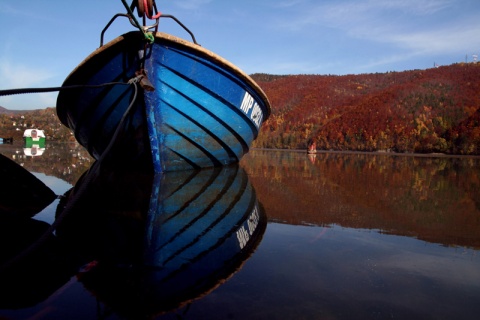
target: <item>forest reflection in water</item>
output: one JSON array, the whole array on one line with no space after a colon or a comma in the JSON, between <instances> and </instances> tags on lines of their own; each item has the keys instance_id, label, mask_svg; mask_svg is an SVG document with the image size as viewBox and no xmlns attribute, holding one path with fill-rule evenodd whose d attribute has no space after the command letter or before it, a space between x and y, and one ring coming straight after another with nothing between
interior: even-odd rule
<instances>
[{"instance_id":1,"label":"forest reflection in water","mask_svg":"<svg viewBox=\"0 0 480 320\"><path fill-rule=\"evenodd\" d=\"M297 225L315 225L319 226L336 225L352 228L376 229L383 233L408 236L445 245L462 246L480 249L480 157L437 157L355 153L321 153L307 155L303 153L267 150L254 150L242 161L259 195L259 199L265 206L270 220Z\"/></svg>"},{"instance_id":2,"label":"forest reflection in water","mask_svg":"<svg viewBox=\"0 0 480 320\"><path fill-rule=\"evenodd\" d=\"M60 228L55 240L68 250L66 257L73 256L84 264L77 273L69 260L70 280L32 305L12 308L7 299L0 299L0 318L17 319L111 319L142 318L163 319L380 319L390 318L411 319L476 319L480 313L480 204L480 158L325 152L309 155L304 152L268 150L252 150L242 159L240 167L191 175L183 173L169 175L146 188L150 182L124 171L115 184L107 184L112 176L95 186L94 201L77 201L77 220ZM231 224L222 238L230 239L230 229L237 233L236 240L228 243L242 246L223 252L238 252L229 268L215 268L201 261L202 253L191 264L179 262L178 273L168 269L148 269L146 274L126 266L143 261L138 249L145 245L140 226L143 209L135 207L158 208L164 215L172 210L193 210L192 201L200 195L209 202L201 201L202 215L212 216L211 208L220 206L225 213L234 208L243 218L245 229L257 230L250 247L242 247L248 240L248 231L238 234L238 223ZM41 157L18 157L0 145L0 153L8 156L32 172L44 172L47 178L52 175L71 184L75 190L85 190L77 179L91 164L84 151L62 145L65 155L60 155L56 147L47 148ZM162 218L158 215L153 229L156 241L162 241L162 234L178 234L165 221L172 221L172 226L183 226L183 222ZM188 228L172 242L180 244L192 234L201 248L209 229ZM56 264L50 273L45 266L43 283L60 273ZM210 271L208 281L198 281L196 270ZM244 196L222 197L228 190L240 190ZM150 253L149 258L163 259L165 251L156 254ZM178 192L178 186L187 186L189 191ZM110 262L122 258L122 267ZM192 241L184 248L194 248ZM0 298L8 294L0 290ZM35 279L30 286L42 281ZM221 217L234 217L226 213ZM42 212L43 216L55 215Z\"/></svg>"}]
</instances>

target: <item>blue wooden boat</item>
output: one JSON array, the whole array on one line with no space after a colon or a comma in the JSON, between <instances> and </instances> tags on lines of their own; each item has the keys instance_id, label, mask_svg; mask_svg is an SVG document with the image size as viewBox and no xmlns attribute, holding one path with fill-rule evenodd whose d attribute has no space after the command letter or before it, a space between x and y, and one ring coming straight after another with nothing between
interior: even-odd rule
<instances>
[{"instance_id":1,"label":"blue wooden boat","mask_svg":"<svg viewBox=\"0 0 480 320\"><path fill-rule=\"evenodd\" d=\"M195 43L161 32L152 33L153 43L147 43L144 33L136 30L121 36L100 47L84 60L65 80L62 87L70 87L74 89L60 91L57 101L57 114L62 123L72 129L78 142L85 147L94 158L99 159L105 154L130 158L148 166L152 164L155 172L173 171L221 166L236 163L246 154L259 133L259 129L270 113L270 105L267 97L260 87L246 74L234 65L212 52ZM140 79L142 86L137 92L135 82Z\"/></svg>"}]
</instances>

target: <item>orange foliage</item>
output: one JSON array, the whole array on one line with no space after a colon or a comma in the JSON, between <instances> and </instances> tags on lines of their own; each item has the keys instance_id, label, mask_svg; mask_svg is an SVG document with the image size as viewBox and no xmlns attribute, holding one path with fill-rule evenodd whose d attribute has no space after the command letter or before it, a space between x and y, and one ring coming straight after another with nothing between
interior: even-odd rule
<instances>
[{"instance_id":1,"label":"orange foliage","mask_svg":"<svg viewBox=\"0 0 480 320\"><path fill-rule=\"evenodd\" d=\"M438 152L456 154L480 154L480 93L480 64L457 64L424 70L340 76L326 75L294 75L282 76L262 74L251 75L266 93L272 103L272 114L265 124L259 137L254 143L254 147L296 149L306 149L308 140L314 139L318 149L412 152L422 153L429 152Z\"/></svg>"}]
</instances>

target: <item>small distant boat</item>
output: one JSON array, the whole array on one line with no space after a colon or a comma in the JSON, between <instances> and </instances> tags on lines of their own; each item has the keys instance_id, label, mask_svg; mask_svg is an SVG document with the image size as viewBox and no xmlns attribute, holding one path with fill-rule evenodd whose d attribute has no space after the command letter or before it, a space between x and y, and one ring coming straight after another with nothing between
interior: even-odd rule
<instances>
[{"instance_id":1,"label":"small distant boat","mask_svg":"<svg viewBox=\"0 0 480 320\"><path fill-rule=\"evenodd\" d=\"M173 171L221 166L236 163L248 152L252 142L256 139L262 124L270 115L270 104L268 98L254 80L230 62L195 43L162 32L150 32L153 41L148 43L143 32L133 31L121 36L100 47L84 60L64 81L63 87L78 86L78 89L60 91L57 101L57 114L62 123L72 129L78 142L85 147L95 159L99 159L107 151L138 159L139 163L153 163L154 172ZM138 81L142 87L137 94L136 86L126 84ZM101 85L114 82L116 85ZM117 140L115 132L119 128Z\"/></svg>"},{"instance_id":2,"label":"small distant boat","mask_svg":"<svg viewBox=\"0 0 480 320\"><path fill-rule=\"evenodd\" d=\"M39 148L43 148L45 147L45 143L46 137L43 130L35 129L26 129L24 132L23 136L26 148L33 148L31 147L35 145Z\"/></svg>"},{"instance_id":3,"label":"small distant boat","mask_svg":"<svg viewBox=\"0 0 480 320\"><path fill-rule=\"evenodd\" d=\"M1 138L0 136L0 144L12 144L13 142L13 137L7 138Z\"/></svg>"},{"instance_id":4,"label":"small distant boat","mask_svg":"<svg viewBox=\"0 0 480 320\"><path fill-rule=\"evenodd\" d=\"M309 154L315 154L317 152L316 149L316 143L314 141L310 141L308 145L307 152Z\"/></svg>"}]
</instances>

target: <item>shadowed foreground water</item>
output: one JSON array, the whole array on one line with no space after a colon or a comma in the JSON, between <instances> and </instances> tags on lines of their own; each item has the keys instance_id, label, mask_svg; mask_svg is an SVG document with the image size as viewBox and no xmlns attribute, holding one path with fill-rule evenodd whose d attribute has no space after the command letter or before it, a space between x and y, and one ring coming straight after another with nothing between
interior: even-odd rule
<instances>
[{"instance_id":1,"label":"shadowed foreground water","mask_svg":"<svg viewBox=\"0 0 480 320\"><path fill-rule=\"evenodd\" d=\"M370 154L319 153L313 156L299 152L252 150L238 166L206 171L168 174L162 177L143 176L122 168L97 167L77 145L51 145L38 157L26 156L18 146L0 145L0 153L32 172L58 195L65 195L29 218L2 217L0 288L0 318L21 319L359 319L477 319L480 312L480 158L456 157L422 157ZM38 240L54 222L56 215L58 226L48 239ZM4 211L16 209L3 205Z\"/></svg>"}]
</instances>

